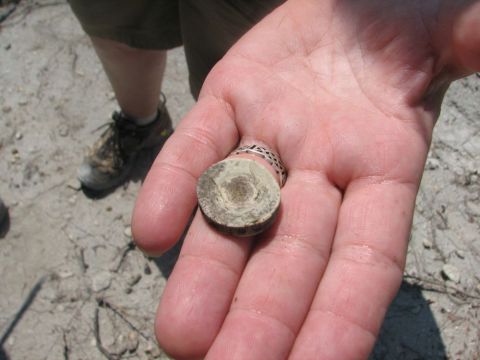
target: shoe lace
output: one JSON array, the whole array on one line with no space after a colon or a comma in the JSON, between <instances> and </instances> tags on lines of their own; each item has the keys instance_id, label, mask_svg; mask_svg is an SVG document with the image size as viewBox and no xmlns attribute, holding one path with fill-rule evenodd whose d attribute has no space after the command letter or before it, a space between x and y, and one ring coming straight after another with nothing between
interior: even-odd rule
<instances>
[{"instance_id":1,"label":"shoe lace","mask_svg":"<svg viewBox=\"0 0 480 360\"><path fill-rule=\"evenodd\" d=\"M103 129L105 129L100 136L101 145L95 150L95 157L98 163L102 163L109 158L114 169L121 169L124 163L126 156L123 150L122 152L121 140L123 133L121 129L122 114L118 112L114 112L112 115L112 120L99 126L92 131L93 134Z\"/></svg>"},{"instance_id":2,"label":"shoe lace","mask_svg":"<svg viewBox=\"0 0 480 360\"><path fill-rule=\"evenodd\" d=\"M112 120L101 125L92 131L92 134L102 129L107 128L101 135L102 143L97 149L96 157L99 162L108 158L113 162L113 168L120 169L124 164L132 151L136 151L145 137L150 133L153 123L145 126L138 126L135 122L130 119L121 111L115 111L112 115ZM160 119L160 114L165 111L166 101L165 95L161 92L161 101L157 118Z\"/></svg>"}]
</instances>

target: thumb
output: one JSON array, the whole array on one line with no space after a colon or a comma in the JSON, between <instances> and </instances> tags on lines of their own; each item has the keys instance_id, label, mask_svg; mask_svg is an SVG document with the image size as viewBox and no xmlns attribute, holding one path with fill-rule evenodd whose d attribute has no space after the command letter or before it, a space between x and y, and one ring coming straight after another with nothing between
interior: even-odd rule
<instances>
[{"instance_id":1,"label":"thumb","mask_svg":"<svg viewBox=\"0 0 480 360\"><path fill-rule=\"evenodd\" d=\"M457 62L466 72L471 73L480 71L480 1L475 1L474 3L466 8L458 15L453 24L453 50L454 56Z\"/></svg>"}]
</instances>

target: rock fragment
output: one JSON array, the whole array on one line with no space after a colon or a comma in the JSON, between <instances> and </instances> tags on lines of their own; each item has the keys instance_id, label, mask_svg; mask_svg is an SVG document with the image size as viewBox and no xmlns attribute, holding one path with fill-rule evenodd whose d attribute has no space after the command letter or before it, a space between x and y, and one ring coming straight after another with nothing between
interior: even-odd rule
<instances>
[{"instance_id":1,"label":"rock fragment","mask_svg":"<svg viewBox=\"0 0 480 360\"><path fill-rule=\"evenodd\" d=\"M460 283L460 270L456 267L453 265L449 264L445 264L442 268L441 274L445 280L450 280L456 283Z\"/></svg>"},{"instance_id":2,"label":"rock fragment","mask_svg":"<svg viewBox=\"0 0 480 360\"><path fill-rule=\"evenodd\" d=\"M68 126L63 125L63 126L61 125L58 130L58 132L61 137L65 137L69 135L69 130Z\"/></svg>"},{"instance_id":3,"label":"rock fragment","mask_svg":"<svg viewBox=\"0 0 480 360\"><path fill-rule=\"evenodd\" d=\"M154 359L159 358L162 354L162 352L156 344L148 343L148 344L145 350L145 354L149 355L149 359Z\"/></svg>"},{"instance_id":4,"label":"rock fragment","mask_svg":"<svg viewBox=\"0 0 480 360\"><path fill-rule=\"evenodd\" d=\"M82 184L81 186L81 182L78 179L74 178L75 179L71 179L67 182L66 186L71 189L77 191L81 190Z\"/></svg>"},{"instance_id":5,"label":"rock fragment","mask_svg":"<svg viewBox=\"0 0 480 360\"><path fill-rule=\"evenodd\" d=\"M112 274L107 271L103 271L96 274L92 277L92 290L95 292L99 292L108 288L109 288L112 280Z\"/></svg>"},{"instance_id":6,"label":"rock fragment","mask_svg":"<svg viewBox=\"0 0 480 360\"><path fill-rule=\"evenodd\" d=\"M422 242L423 247L426 249L431 249L433 245L433 243L428 239L424 239Z\"/></svg>"},{"instance_id":7,"label":"rock fragment","mask_svg":"<svg viewBox=\"0 0 480 360\"><path fill-rule=\"evenodd\" d=\"M133 353L136 352L137 349L139 344L139 338L137 333L132 331L132 332L129 333L126 340L126 347L129 353Z\"/></svg>"},{"instance_id":8,"label":"rock fragment","mask_svg":"<svg viewBox=\"0 0 480 360\"><path fill-rule=\"evenodd\" d=\"M434 158L428 158L426 162L426 164L425 168L428 170L435 170L439 168L440 166L440 162L438 159Z\"/></svg>"},{"instance_id":9,"label":"rock fragment","mask_svg":"<svg viewBox=\"0 0 480 360\"><path fill-rule=\"evenodd\" d=\"M149 275L153 272L152 271L148 263L145 263L144 269L144 273L145 275Z\"/></svg>"}]
</instances>

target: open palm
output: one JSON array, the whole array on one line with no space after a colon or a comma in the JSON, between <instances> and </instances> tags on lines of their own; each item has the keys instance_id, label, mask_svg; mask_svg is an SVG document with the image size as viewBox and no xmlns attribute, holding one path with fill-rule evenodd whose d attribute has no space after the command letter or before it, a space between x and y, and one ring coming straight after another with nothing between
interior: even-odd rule
<instances>
[{"instance_id":1,"label":"open palm","mask_svg":"<svg viewBox=\"0 0 480 360\"><path fill-rule=\"evenodd\" d=\"M162 347L178 359L362 359L368 356L389 305L400 285L416 196L436 117L449 82L480 67L480 54L474 52L480 43L480 5L467 7L468 1L290 0L280 7L244 36L215 67L205 82L198 103L181 123L156 160L138 198L133 220L134 237L140 246L150 253L160 253L171 247L180 236L196 204L195 188L198 177L206 168L225 157L239 144L264 143L279 153L289 172L282 194L281 210L275 225L266 233L254 239L236 239L213 231L198 211L187 235L179 258L162 297L156 324L157 337Z\"/></svg>"}]
</instances>

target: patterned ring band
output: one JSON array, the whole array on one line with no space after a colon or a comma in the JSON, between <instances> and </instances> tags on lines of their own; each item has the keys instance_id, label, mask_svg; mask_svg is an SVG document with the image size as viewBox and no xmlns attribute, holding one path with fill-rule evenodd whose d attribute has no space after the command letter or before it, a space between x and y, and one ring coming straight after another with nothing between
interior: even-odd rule
<instances>
[{"instance_id":1,"label":"patterned ring band","mask_svg":"<svg viewBox=\"0 0 480 360\"><path fill-rule=\"evenodd\" d=\"M258 145L250 145L242 146L233 151L232 154L237 155L243 153L252 154L260 157L267 161L271 165L278 176L280 183L280 187L283 187L286 181L287 175L286 169L278 155L269 149Z\"/></svg>"}]
</instances>

